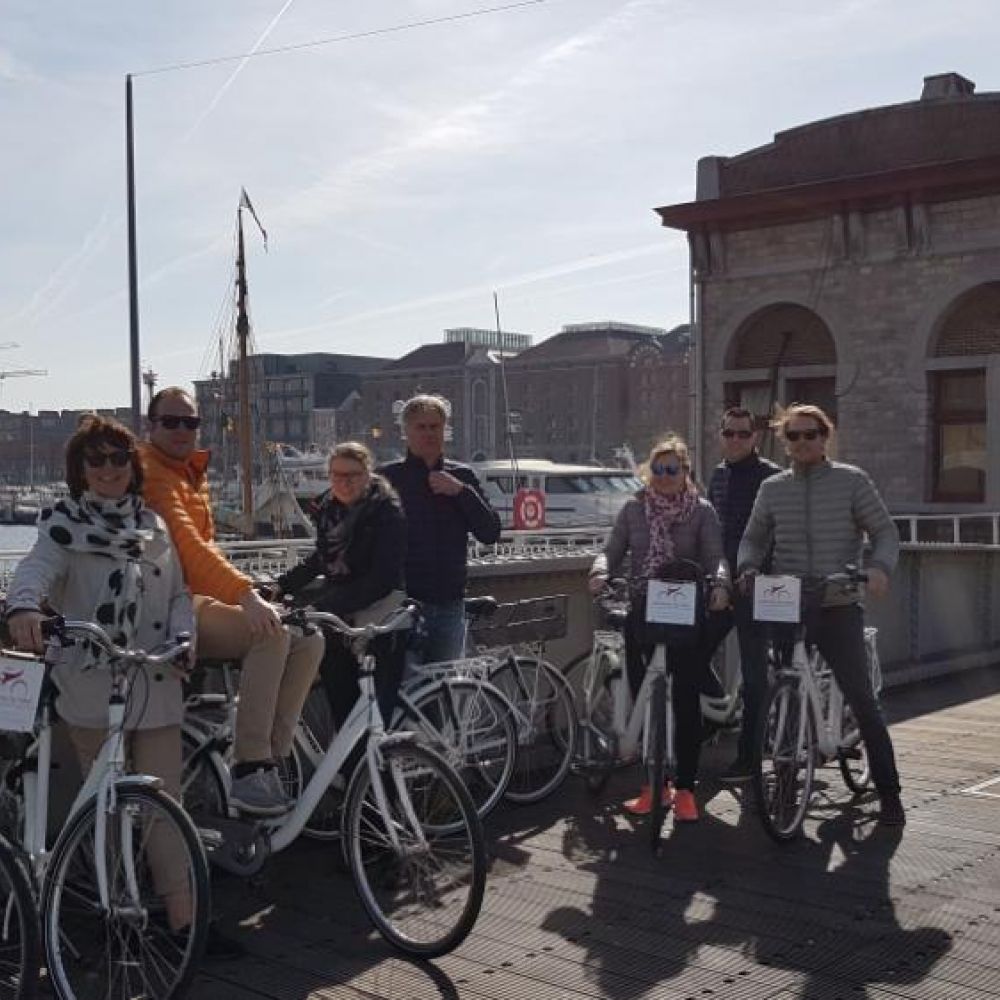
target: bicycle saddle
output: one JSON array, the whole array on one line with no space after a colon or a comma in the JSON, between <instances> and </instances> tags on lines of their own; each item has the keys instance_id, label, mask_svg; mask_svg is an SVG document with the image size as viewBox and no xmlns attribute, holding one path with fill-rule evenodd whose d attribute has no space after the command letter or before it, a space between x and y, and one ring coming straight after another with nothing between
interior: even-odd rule
<instances>
[{"instance_id":1,"label":"bicycle saddle","mask_svg":"<svg viewBox=\"0 0 1000 1000\"><path fill-rule=\"evenodd\" d=\"M498 603L494 597L490 596L483 596L479 597L466 598L464 602L465 616L471 620L476 620L490 617L496 610Z\"/></svg>"}]
</instances>

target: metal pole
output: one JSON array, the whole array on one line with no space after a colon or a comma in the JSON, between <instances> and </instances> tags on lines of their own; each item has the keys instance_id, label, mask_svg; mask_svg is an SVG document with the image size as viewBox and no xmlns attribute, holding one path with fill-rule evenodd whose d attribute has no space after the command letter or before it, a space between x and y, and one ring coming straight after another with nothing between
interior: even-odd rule
<instances>
[{"instance_id":1,"label":"metal pole","mask_svg":"<svg viewBox=\"0 0 1000 1000\"><path fill-rule=\"evenodd\" d=\"M252 465L249 359L248 341L249 335L249 319L247 309L247 290L241 204L238 209L237 250L237 317L236 326L239 354L239 433L242 482L242 495L245 537L251 540L254 536Z\"/></svg>"},{"instance_id":2,"label":"metal pole","mask_svg":"<svg viewBox=\"0 0 1000 1000\"><path fill-rule=\"evenodd\" d=\"M136 221L134 158L133 97L131 75L126 75L126 158L127 180L128 250L128 269L130 340L131 413L133 430L137 434L141 433L141 386L138 299Z\"/></svg>"}]
</instances>

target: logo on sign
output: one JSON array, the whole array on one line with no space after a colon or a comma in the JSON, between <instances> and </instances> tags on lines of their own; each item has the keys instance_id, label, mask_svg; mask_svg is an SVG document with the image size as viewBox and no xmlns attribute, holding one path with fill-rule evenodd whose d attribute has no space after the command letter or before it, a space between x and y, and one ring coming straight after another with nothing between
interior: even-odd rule
<instances>
[{"instance_id":1,"label":"logo on sign","mask_svg":"<svg viewBox=\"0 0 1000 1000\"><path fill-rule=\"evenodd\" d=\"M538 489L518 489L515 495L513 507L513 525L516 530L537 530L545 527L545 495Z\"/></svg>"},{"instance_id":2,"label":"logo on sign","mask_svg":"<svg viewBox=\"0 0 1000 1000\"><path fill-rule=\"evenodd\" d=\"M28 696L28 685L24 679L24 669L15 671L5 670L0 674L0 688L3 696L19 700L25 700Z\"/></svg>"}]
</instances>

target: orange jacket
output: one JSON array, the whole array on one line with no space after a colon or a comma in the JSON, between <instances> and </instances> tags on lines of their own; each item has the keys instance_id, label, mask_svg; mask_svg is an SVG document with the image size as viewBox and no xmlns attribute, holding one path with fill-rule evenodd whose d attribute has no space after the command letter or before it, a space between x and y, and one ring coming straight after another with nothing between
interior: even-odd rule
<instances>
[{"instance_id":1,"label":"orange jacket","mask_svg":"<svg viewBox=\"0 0 1000 1000\"><path fill-rule=\"evenodd\" d=\"M235 568L214 541L214 526L206 473L210 453L202 450L193 452L186 460L173 459L148 443L140 443L139 448L144 474L143 495L146 503L166 521L188 586L194 594L207 596L228 604L237 604L240 598L252 585L251 580Z\"/></svg>"}]
</instances>

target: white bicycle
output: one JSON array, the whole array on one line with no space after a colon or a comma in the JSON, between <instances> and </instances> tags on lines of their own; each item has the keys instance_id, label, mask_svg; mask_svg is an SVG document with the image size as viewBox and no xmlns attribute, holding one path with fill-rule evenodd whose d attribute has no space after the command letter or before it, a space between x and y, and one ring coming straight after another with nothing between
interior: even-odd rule
<instances>
[{"instance_id":1,"label":"white bicycle","mask_svg":"<svg viewBox=\"0 0 1000 1000\"><path fill-rule=\"evenodd\" d=\"M318 625L330 628L353 640L361 662L359 681L361 694L347 720L314 763L292 809L282 816L254 818L231 817L228 805L229 773L224 754L217 747L188 760L184 781L189 788L216 785L213 795L199 794L200 802L222 801L221 813L196 815L203 834L213 846L211 861L228 871L248 877L258 873L272 853L285 849L301 834L322 802L332 800L330 788L345 765L355 764L339 807L341 845L362 904L378 931L395 947L415 957L429 958L451 951L468 935L478 916L485 888L487 860L481 824L474 805L459 777L440 754L418 742L413 733L386 733L375 694L374 657L369 647L375 637L411 628L416 609L404 605L379 624L351 627L333 614L309 610L293 611L283 617L284 624L305 629Z\"/></svg>"},{"instance_id":2,"label":"white bicycle","mask_svg":"<svg viewBox=\"0 0 1000 1000\"><path fill-rule=\"evenodd\" d=\"M870 768L859 726L829 668L815 648L806 645L806 625L802 620L789 626L784 641L771 640L773 681L765 698L758 724L754 768L754 783L761 820L767 833L778 842L789 841L800 834L813 792L816 767L836 760L845 783L854 794L861 794L870 784ZM876 697L881 689L881 676L876 643L877 629L866 626L864 634L869 679ZM866 580L866 574L851 569L813 582L819 595L827 585L855 587Z\"/></svg>"},{"instance_id":3,"label":"white bicycle","mask_svg":"<svg viewBox=\"0 0 1000 1000\"><path fill-rule=\"evenodd\" d=\"M123 996L165 999L181 995L189 984L202 957L210 914L210 888L206 856L194 825L179 804L162 789L160 778L127 773L124 720L139 668L168 670L186 658L191 642L184 636L156 654L118 648L102 628L89 622L69 621L57 617L43 622L43 633L48 641L43 663L51 667L63 646L82 640L106 655L111 678L106 739L51 850L46 842L54 712L54 688L46 682L34 733L4 792L11 795L18 841L41 888L42 933L49 977L60 1000Z\"/></svg>"}]
</instances>

